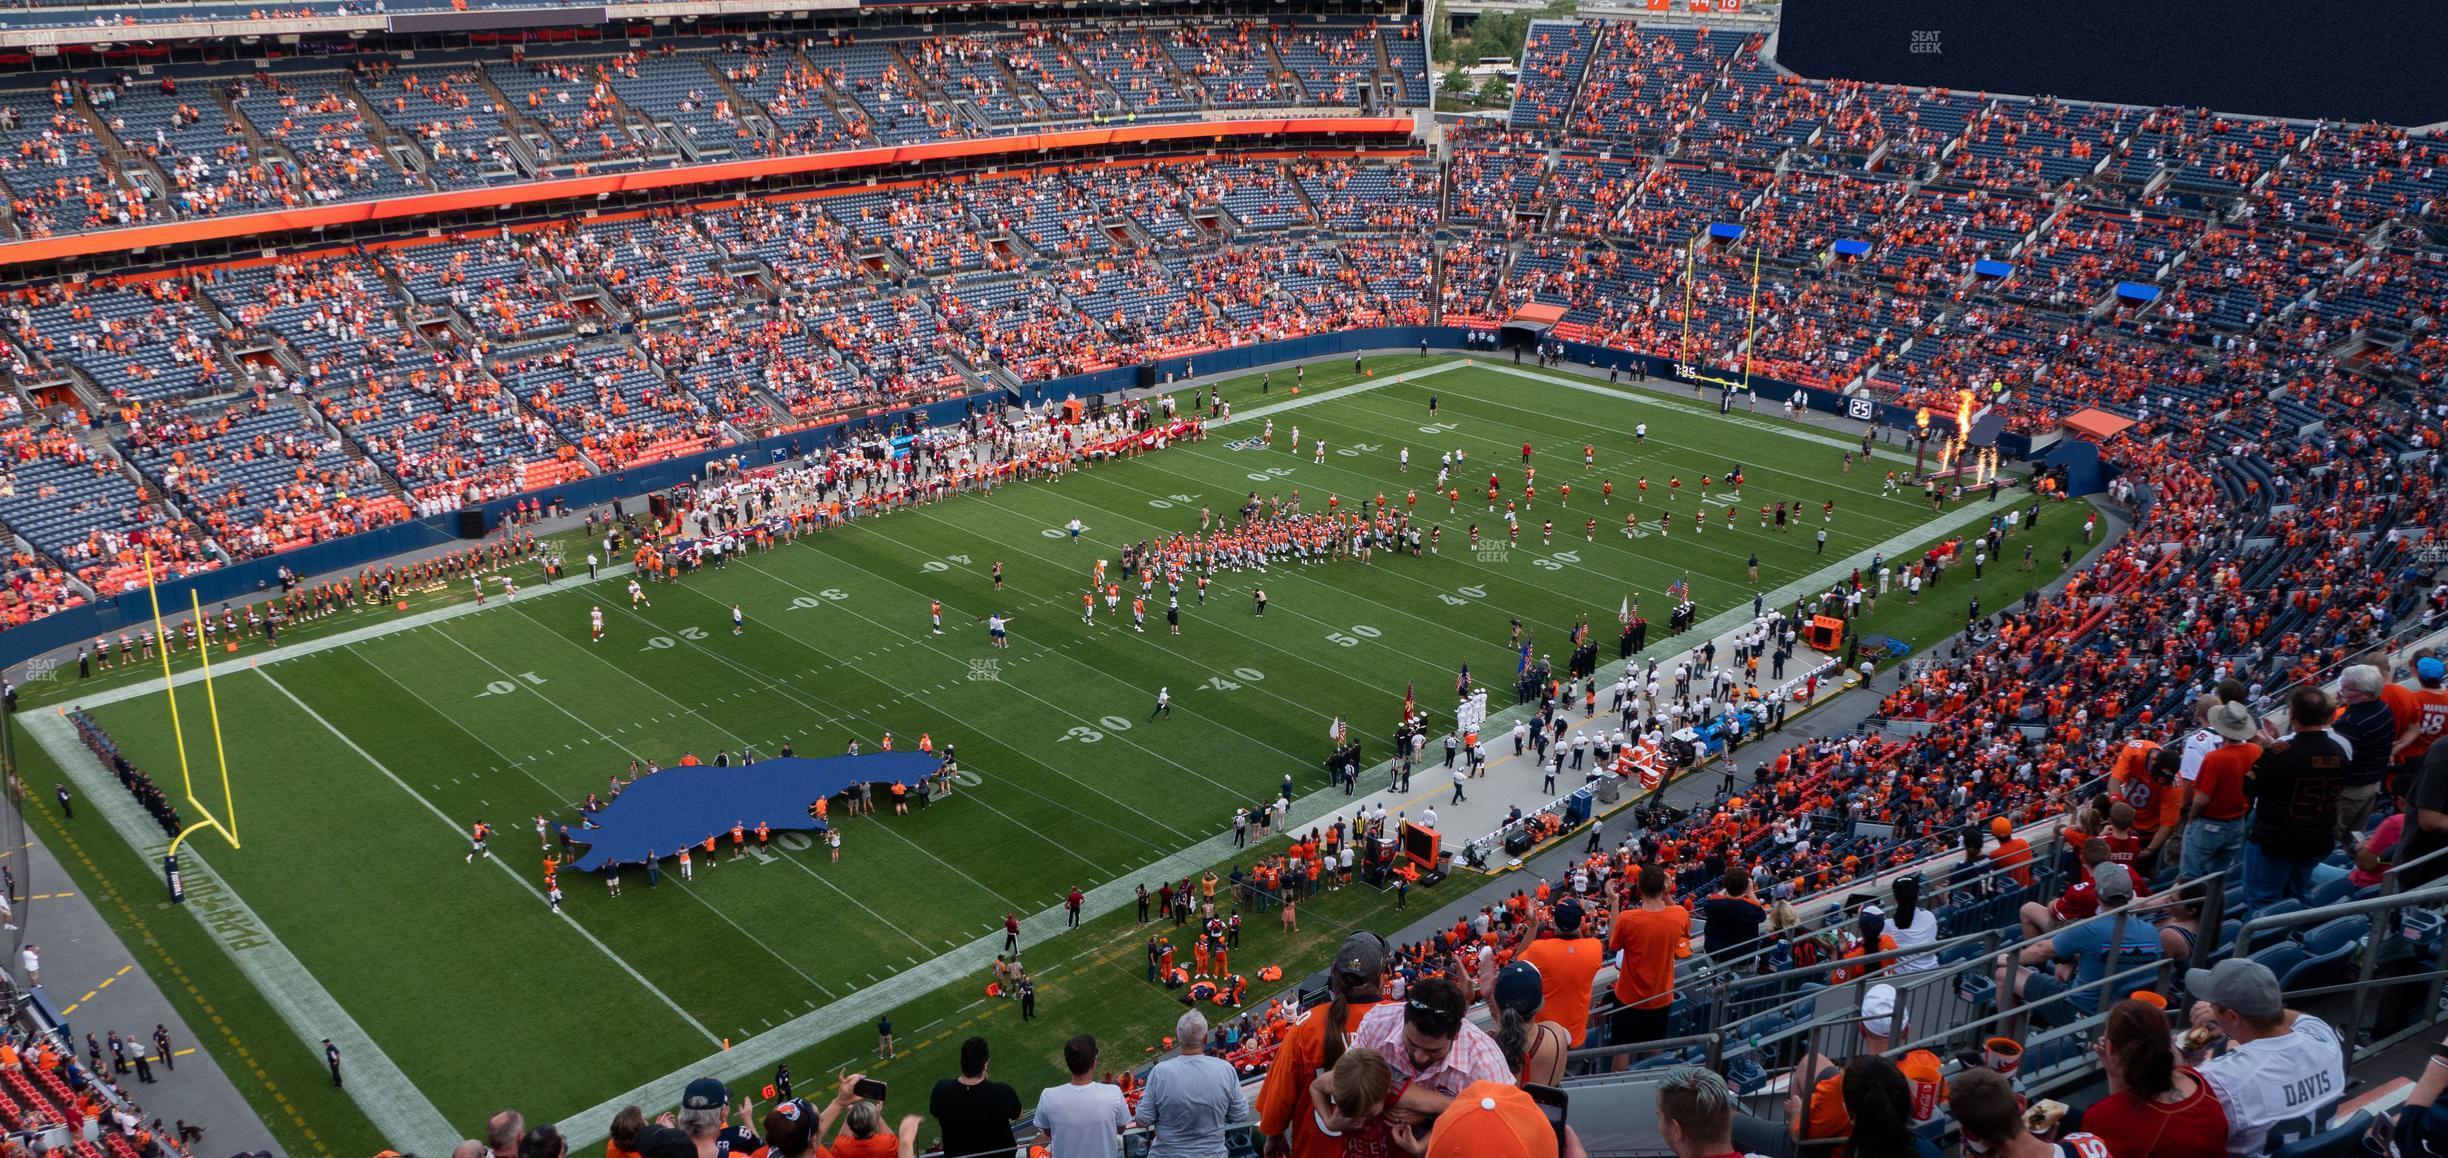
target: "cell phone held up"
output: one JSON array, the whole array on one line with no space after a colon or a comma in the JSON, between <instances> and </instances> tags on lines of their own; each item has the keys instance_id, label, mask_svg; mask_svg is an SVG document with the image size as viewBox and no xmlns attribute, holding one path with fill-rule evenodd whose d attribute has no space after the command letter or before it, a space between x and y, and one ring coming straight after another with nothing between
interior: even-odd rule
<instances>
[{"instance_id":1,"label":"cell phone held up","mask_svg":"<svg viewBox=\"0 0 2448 1158\"><path fill-rule=\"evenodd\" d=\"M852 1091L857 1097L871 1101L880 1102L886 1100L888 1092L888 1083L875 1079L862 1077L853 1083Z\"/></svg>"},{"instance_id":2,"label":"cell phone held up","mask_svg":"<svg viewBox=\"0 0 2448 1158\"><path fill-rule=\"evenodd\" d=\"M1564 1089L1531 1083L1524 1083L1521 1087L1541 1109L1560 1141L1566 1128L1569 1100L1569 1094Z\"/></svg>"}]
</instances>

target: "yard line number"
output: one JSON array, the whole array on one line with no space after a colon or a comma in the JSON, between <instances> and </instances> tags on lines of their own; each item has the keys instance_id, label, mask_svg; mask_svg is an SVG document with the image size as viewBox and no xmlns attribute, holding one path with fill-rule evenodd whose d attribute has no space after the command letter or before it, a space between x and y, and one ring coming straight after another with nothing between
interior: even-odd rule
<instances>
[{"instance_id":1,"label":"yard line number","mask_svg":"<svg viewBox=\"0 0 2448 1158\"><path fill-rule=\"evenodd\" d=\"M474 698L513 694L518 689L519 683L508 680L498 680L487 683L484 687ZM547 682L545 678L531 672L518 674L517 679L530 686L539 686Z\"/></svg>"},{"instance_id":2,"label":"yard line number","mask_svg":"<svg viewBox=\"0 0 2448 1158\"><path fill-rule=\"evenodd\" d=\"M1132 726L1132 721L1125 717L1109 714L1093 722L1100 728L1091 728L1083 725L1070 728L1065 734L1057 737L1057 742L1074 741L1084 744L1094 744L1102 741L1108 733L1127 732Z\"/></svg>"},{"instance_id":3,"label":"yard line number","mask_svg":"<svg viewBox=\"0 0 2448 1158\"><path fill-rule=\"evenodd\" d=\"M1239 690L1244 684L1259 682L1266 678L1262 670L1249 667L1239 667L1226 674L1213 676L1200 686L1200 690L1223 691Z\"/></svg>"}]
</instances>

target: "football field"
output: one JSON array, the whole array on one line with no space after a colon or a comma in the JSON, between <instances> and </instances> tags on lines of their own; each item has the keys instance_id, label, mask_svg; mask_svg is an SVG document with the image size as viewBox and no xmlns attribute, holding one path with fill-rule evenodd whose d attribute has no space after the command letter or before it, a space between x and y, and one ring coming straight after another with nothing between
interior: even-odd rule
<instances>
[{"instance_id":1,"label":"football field","mask_svg":"<svg viewBox=\"0 0 2448 1158\"><path fill-rule=\"evenodd\" d=\"M215 657L214 684L242 848L202 835L186 845L214 937L288 1028L254 1026L257 1050L328 1037L371 1042L355 1097L394 1145L443 1146L507 1103L580 1139L600 1138L597 1104L696 1065L737 1078L719 1055L763 1037L815 1086L819 1043L873 1022L873 1007L975 978L976 947L1009 913L1040 914L1075 887L1156 885L1148 868L1209 843L1292 775L1301 795L1321 789L1331 721L1347 718L1376 763L1408 687L1439 713L1464 662L1504 707L1517 663L1508 624L1515 617L1561 666L1571 624L1587 617L1608 661L1627 596L1652 618L1651 652L1662 655L1668 584L1687 577L1704 619L1818 574L1837 579L1876 548L1979 532L1990 506L1933 513L1917 492L1881 497L1883 472L1911 468L1909 450L1843 470L1847 436L1786 423L1771 407L1731 414L1579 377L1404 357L1379 359L1374 379L1316 367L1302 396L1241 379L1225 387L1237 414L1201 442L851 524L664 585L633 610L620 577L550 587L523 573L518 598L469 607L450 591ZM840 860L800 833L653 888L634 870L616 899L596 879L565 871L562 913L545 905L533 816L575 819L577 802L637 761L873 749L888 731L900 746L957 744L964 786L948 800L901 815L843 816ZM1439 553L1219 573L1201 603L1185 582L1179 636L1166 633L1160 585L1141 634L1123 613L1082 624L1079 599L1094 562L1263 497L1297 491L1310 512L1383 496L1443 530ZM151 679L34 686L31 705L83 705L155 781L175 785L179 760L157 668ZM1968 583L1937 599L1886 601L1871 628L1921 644L1962 626ZM1539 492L1513 547L1483 495L1491 470L1520 498L1522 443L1535 445ZM1179 1011L1173 994L1130 986L1127 960L1103 1001L1153 1025ZM179 688L188 760L213 767L200 684ZM1728 530L1722 484L1704 506L1697 481L1738 463L1748 478ZM1052 1058L998 1056L997 1074L1029 1090L1052 1079ZM2031 579L2000 559L1980 591L2002 611ZM1677 512L1671 537L1621 533L1630 509ZM1759 528L1758 506L1783 500L1808 512L1787 534ZM1439 454L1455 451L1459 511L1431 495ZM2039 552L2045 577L2080 516L2058 516ZM480 819L494 824L493 858L467 862L467 830ZM991 648L982 619L1011 618L1010 647ZM1824 554L1813 543L1826 500L1836 502ZM28 729L61 755L57 717ZM118 791L89 771L77 784L88 798ZM588 609L601 605L607 637L589 641ZM1275 446L1238 449L1272 419ZM1170 718L1149 718L1160 687L1173 698ZM929 632L929 601L943 602L945 633ZM126 892L160 888L123 871Z\"/></svg>"}]
</instances>

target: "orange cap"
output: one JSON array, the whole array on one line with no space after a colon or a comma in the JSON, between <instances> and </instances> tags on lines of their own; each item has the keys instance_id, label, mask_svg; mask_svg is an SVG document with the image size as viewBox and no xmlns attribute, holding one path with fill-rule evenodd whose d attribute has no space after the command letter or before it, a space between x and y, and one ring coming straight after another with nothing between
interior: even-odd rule
<instances>
[{"instance_id":1,"label":"orange cap","mask_svg":"<svg viewBox=\"0 0 2448 1158\"><path fill-rule=\"evenodd\" d=\"M2010 837L2013 831L2013 824L2008 818L2000 816L1993 819L1990 825L1992 832L2000 838Z\"/></svg>"},{"instance_id":2,"label":"orange cap","mask_svg":"<svg viewBox=\"0 0 2448 1158\"><path fill-rule=\"evenodd\" d=\"M1527 1092L1514 1085L1480 1081L1465 1088L1437 1120L1428 1143L1427 1158L1557 1158L1559 1151L1556 1130Z\"/></svg>"}]
</instances>

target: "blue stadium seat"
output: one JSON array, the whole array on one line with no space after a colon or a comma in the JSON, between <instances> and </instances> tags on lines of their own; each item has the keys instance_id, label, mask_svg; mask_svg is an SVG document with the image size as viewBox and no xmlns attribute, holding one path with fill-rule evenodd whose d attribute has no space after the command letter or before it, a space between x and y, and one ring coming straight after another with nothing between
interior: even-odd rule
<instances>
[{"instance_id":1,"label":"blue stadium seat","mask_svg":"<svg viewBox=\"0 0 2448 1158\"><path fill-rule=\"evenodd\" d=\"M2302 942L2306 954L2303 959L2279 975L2281 989L2290 992L2343 983L2351 978L2362 943L2370 927L2369 918L2357 915L2337 919L2309 931Z\"/></svg>"},{"instance_id":2,"label":"blue stadium seat","mask_svg":"<svg viewBox=\"0 0 2448 1158\"><path fill-rule=\"evenodd\" d=\"M2248 958L2269 968L2273 974L2282 977L2309 956L2299 942L2283 941L2266 946L2251 953Z\"/></svg>"},{"instance_id":3,"label":"blue stadium seat","mask_svg":"<svg viewBox=\"0 0 2448 1158\"><path fill-rule=\"evenodd\" d=\"M2281 899L2254 913L2255 917L2271 917L2301 911L2307 907L2302 900L2290 897Z\"/></svg>"},{"instance_id":4,"label":"blue stadium seat","mask_svg":"<svg viewBox=\"0 0 2448 1158\"><path fill-rule=\"evenodd\" d=\"M2356 886L2349 876L2339 876L2315 887L2307 897L2307 907L2317 909L2339 902L2355 891Z\"/></svg>"}]
</instances>

